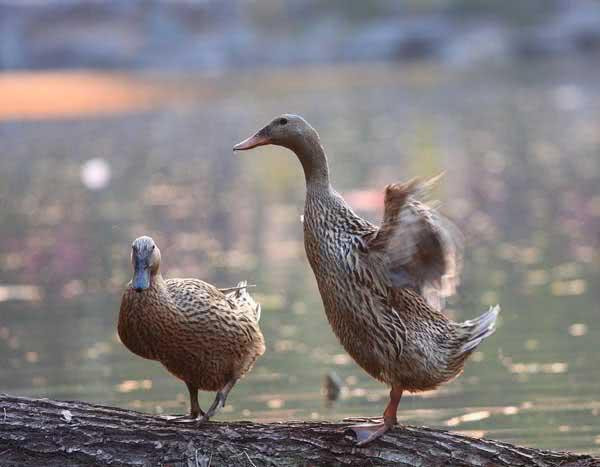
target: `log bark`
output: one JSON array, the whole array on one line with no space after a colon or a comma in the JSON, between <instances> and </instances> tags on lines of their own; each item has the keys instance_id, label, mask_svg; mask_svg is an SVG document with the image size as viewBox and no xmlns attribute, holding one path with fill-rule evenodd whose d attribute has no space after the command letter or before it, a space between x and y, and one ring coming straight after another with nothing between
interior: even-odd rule
<instances>
[{"instance_id":1,"label":"log bark","mask_svg":"<svg viewBox=\"0 0 600 467\"><path fill-rule=\"evenodd\" d=\"M211 422L201 426L176 424L148 414L79 402L65 402L0 395L0 466L132 465L141 466L284 466L387 465L410 466L562 466L600 466L600 459L592 456L527 448L490 440L478 439L444 431L411 426L399 427L381 439L364 448L356 448L352 434L348 432L349 422L336 423L322 422L286 422L266 424L247 422Z\"/></svg>"}]
</instances>

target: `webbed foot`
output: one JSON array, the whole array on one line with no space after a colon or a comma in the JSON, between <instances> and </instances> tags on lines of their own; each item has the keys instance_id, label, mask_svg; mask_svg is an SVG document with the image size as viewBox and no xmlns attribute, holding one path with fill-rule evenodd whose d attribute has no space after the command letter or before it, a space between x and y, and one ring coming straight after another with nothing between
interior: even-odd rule
<instances>
[{"instance_id":1,"label":"webbed foot","mask_svg":"<svg viewBox=\"0 0 600 467\"><path fill-rule=\"evenodd\" d=\"M202 417L198 419L198 423L203 423L209 421L211 417L215 415L225 404L226 398L221 392L217 393L217 394L213 403L206 413L202 415Z\"/></svg>"},{"instance_id":2,"label":"webbed foot","mask_svg":"<svg viewBox=\"0 0 600 467\"><path fill-rule=\"evenodd\" d=\"M396 417L384 417L384 421L381 423L369 423L351 426L349 428L356 434L357 440L357 446L361 447L366 445L379 438L395 426L397 423Z\"/></svg>"},{"instance_id":3,"label":"webbed foot","mask_svg":"<svg viewBox=\"0 0 600 467\"><path fill-rule=\"evenodd\" d=\"M231 390L237 381L237 378L234 378L225 385L221 390L217 392L214 402L208 410L197 422L201 424L207 421L221 409L225 404L228 395Z\"/></svg>"}]
</instances>

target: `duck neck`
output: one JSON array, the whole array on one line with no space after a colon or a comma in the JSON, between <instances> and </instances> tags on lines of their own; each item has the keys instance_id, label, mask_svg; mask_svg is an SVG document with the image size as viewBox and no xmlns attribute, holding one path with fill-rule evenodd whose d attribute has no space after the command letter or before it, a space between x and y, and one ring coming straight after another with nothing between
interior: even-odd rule
<instances>
[{"instance_id":1,"label":"duck neck","mask_svg":"<svg viewBox=\"0 0 600 467\"><path fill-rule=\"evenodd\" d=\"M158 272L153 273L151 277L151 283L155 285L157 287L162 287L166 286L166 284L161 273L157 271Z\"/></svg>"},{"instance_id":2,"label":"duck neck","mask_svg":"<svg viewBox=\"0 0 600 467\"><path fill-rule=\"evenodd\" d=\"M166 285L165 281L159 271L151 275L150 280L150 288L154 293L158 293L160 294L165 292L166 290Z\"/></svg>"},{"instance_id":3,"label":"duck neck","mask_svg":"<svg viewBox=\"0 0 600 467\"><path fill-rule=\"evenodd\" d=\"M307 189L309 191L328 191L330 187L328 163L324 150L317 138L305 138L290 148L294 151L302 165L304 171Z\"/></svg>"}]
</instances>

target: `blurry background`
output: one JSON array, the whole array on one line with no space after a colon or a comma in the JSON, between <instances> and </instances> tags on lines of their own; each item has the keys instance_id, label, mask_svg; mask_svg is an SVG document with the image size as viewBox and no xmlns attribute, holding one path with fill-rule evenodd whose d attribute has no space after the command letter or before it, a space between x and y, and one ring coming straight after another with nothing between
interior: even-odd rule
<instances>
[{"instance_id":1,"label":"blurry background","mask_svg":"<svg viewBox=\"0 0 600 467\"><path fill-rule=\"evenodd\" d=\"M379 416L387 400L387 389L360 370L339 346L330 329L303 250L300 218L305 187L299 164L289 152L273 146L233 155L230 148L280 112L301 113L316 127L329 154L334 184L361 215L379 221L383 186L388 182L448 172L435 196L468 237L464 284L447 310L454 319L470 319L497 302L504 308L499 329L471 358L462 377L436 391L402 398L400 422L427 425L541 447L600 453L600 373L598 366L600 271L600 3L593 1L407 0L398 2L297 0L239 1L165 1L0 0L0 277L0 391L21 395L84 400L153 412L186 413L187 389L156 363L143 360L125 350L115 334L121 290L130 277L130 243L137 235L152 234L162 249L165 276L196 276L224 287L248 278L263 305L262 326L269 349L250 375L235 388L220 419L338 419L348 416ZM320 391L325 376L333 371L341 382L341 397L328 405ZM205 406L214 395L204 394L200 402Z\"/></svg>"}]
</instances>

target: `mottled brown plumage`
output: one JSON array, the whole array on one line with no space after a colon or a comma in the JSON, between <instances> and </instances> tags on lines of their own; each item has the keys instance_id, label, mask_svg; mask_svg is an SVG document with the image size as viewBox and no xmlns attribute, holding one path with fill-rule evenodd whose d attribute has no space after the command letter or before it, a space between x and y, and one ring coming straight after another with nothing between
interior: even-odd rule
<instances>
[{"instance_id":1,"label":"mottled brown plumage","mask_svg":"<svg viewBox=\"0 0 600 467\"><path fill-rule=\"evenodd\" d=\"M355 214L338 193L330 186L327 160L316 131L298 115L282 115L251 137L233 148L243 150L266 144L276 144L293 150L303 166L307 190L303 220L305 249L319 288L327 317L336 335L346 350L361 367L375 378L391 386L390 402L384 413L384 424L357 427L356 431L361 445L376 439L396 423L396 409L403 391L420 391L429 390L457 376L462 370L465 360L479 343L493 332L499 308L495 307L475 320L462 323L454 323L440 312L444 297L451 295L455 291L461 266L461 238L456 228L433 209L418 200L417 195L429 185L416 180L403 184L390 185L386 188L384 217L381 227L377 227Z\"/></svg>"},{"instance_id":2,"label":"mottled brown plumage","mask_svg":"<svg viewBox=\"0 0 600 467\"><path fill-rule=\"evenodd\" d=\"M118 327L119 338L129 350L141 357L161 362L171 373L186 383L190 394L191 409L189 418L195 419L202 414L202 421L213 415L225 402L226 396L237 380L249 371L258 357L265 352L264 340L259 327L260 308L246 290L246 283L242 282L236 287L222 291L207 283L197 279L164 279L159 271L160 253L151 237L140 237L134 241L132 249L132 262L134 266L134 278L127 286L122 298ZM218 391L215 403L205 415L198 405L197 390Z\"/></svg>"}]
</instances>

